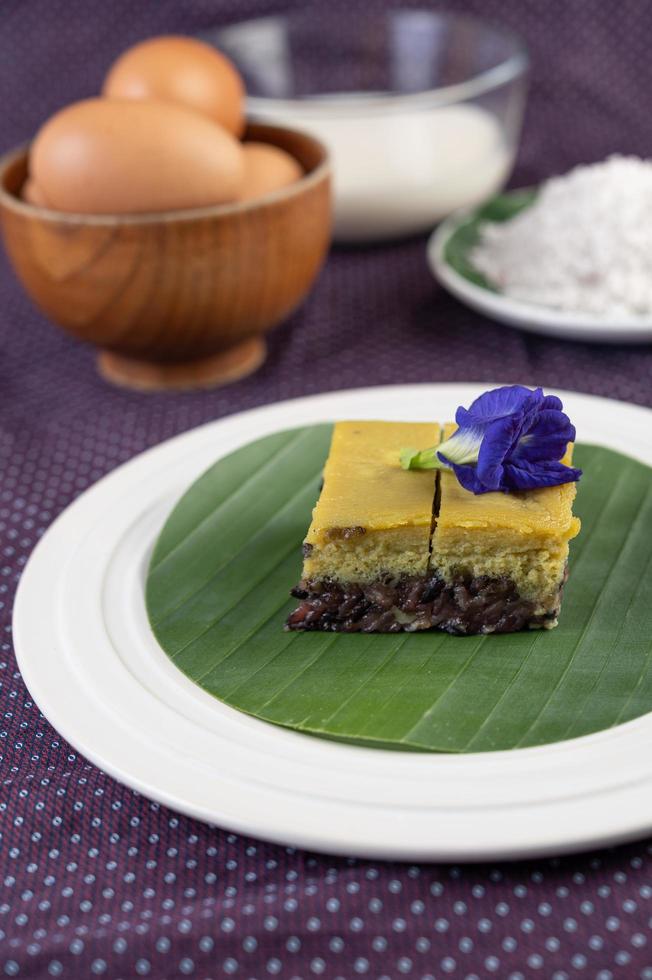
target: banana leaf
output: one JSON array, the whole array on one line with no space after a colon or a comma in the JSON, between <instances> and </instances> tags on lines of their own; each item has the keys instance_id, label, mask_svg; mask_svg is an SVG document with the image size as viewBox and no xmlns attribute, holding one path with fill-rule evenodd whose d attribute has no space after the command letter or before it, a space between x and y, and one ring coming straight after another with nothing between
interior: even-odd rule
<instances>
[{"instance_id":1,"label":"banana leaf","mask_svg":"<svg viewBox=\"0 0 652 980\"><path fill-rule=\"evenodd\" d=\"M625 722L652 710L652 470L640 462L601 447L578 445L575 458L584 471L575 505L584 527L571 546L570 573L558 628L514 634L460 637L436 632L362 635L284 632L284 620L295 604L288 593L301 577L301 546L318 492L332 429L326 424L273 434L246 446L217 462L189 489L172 512L154 548L146 585L147 612L157 641L181 672L221 701L265 721L308 734L358 744L401 750L462 753L532 746L581 736Z\"/></svg>"},{"instance_id":2,"label":"banana leaf","mask_svg":"<svg viewBox=\"0 0 652 980\"><path fill-rule=\"evenodd\" d=\"M471 257L472 250L479 243L482 224L489 222L498 223L511 219L533 203L537 195L536 189L526 189L496 196L472 213L460 223L445 243L444 250L444 258L448 264L469 281L493 292L500 291L473 264Z\"/></svg>"}]
</instances>

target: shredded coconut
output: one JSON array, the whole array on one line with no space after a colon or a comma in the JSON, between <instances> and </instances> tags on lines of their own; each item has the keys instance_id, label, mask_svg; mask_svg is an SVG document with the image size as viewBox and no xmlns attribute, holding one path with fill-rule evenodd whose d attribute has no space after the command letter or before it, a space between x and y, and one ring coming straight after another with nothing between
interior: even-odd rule
<instances>
[{"instance_id":1,"label":"shredded coconut","mask_svg":"<svg viewBox=\"0 0 652 980\"><path fill-rule=\"evenodd\" d=\"M614 155L603 162L575 168L566 175L552 178L543 184L534 203L512 219L502 223L487 223L481 227L480 241L471 254L472 263L497 288L507 296L561 310L587 313L598 316L639 315L652 313L652 162L631 156Z\"/></svg>"}]
</instances>

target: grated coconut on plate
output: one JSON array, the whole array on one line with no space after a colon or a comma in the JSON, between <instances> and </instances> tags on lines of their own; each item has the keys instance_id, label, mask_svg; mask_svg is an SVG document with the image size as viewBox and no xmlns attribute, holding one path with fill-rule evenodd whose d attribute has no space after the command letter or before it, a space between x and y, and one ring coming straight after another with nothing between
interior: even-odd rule
<instances>
[{"instance_id":1,"label":"grated coconut on plate","mask_svg":"<svg viewBox=\"0 0 652 980\"><path fill-rule=\"evenodd\" d=\"M534 203L512 219L501 223L487 223L481 226L479 243L470 253L471 262L503 295L551 308L606 317L617 315L648 315L652 313L652 162L631 156L614 155L603 162L577 167L564 176L551 178L542 185Z\"/></svg>"}]
</instances>

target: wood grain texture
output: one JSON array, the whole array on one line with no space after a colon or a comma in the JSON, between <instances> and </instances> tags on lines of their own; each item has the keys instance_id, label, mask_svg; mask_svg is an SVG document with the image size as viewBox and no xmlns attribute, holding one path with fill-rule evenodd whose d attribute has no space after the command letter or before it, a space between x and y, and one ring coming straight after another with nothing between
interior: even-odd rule
<instances>
[{"instance_id":1,"label":"wood grain texture","mask_svg":"<svg viewBox=\"0 0 652 980\"><path fill-rule=\"evenodd\" d=\"M17 274L29 295L48 317L71 334L118 356L125 367L123 382L138 387L139 364L147 375L147 387L166 386L166 378L174 377L176 387L190 385L196 372L207 383L206 357L217 367L215 381L233 379L233 357L225 357L231 368L229 377L220 378L219 357L265 333L284 319L303 301L323 262L330 240L331 221L329 165L324 147L309 136L277 127L251 124L245 138L279 145L298 159L306 173L300 181L257 201L180 212L127 216L93 216L56 213L21 201L20 193L27 176L27 150L15 151L0 162L0 216L6 249Z\"/></svg>"}]
</instances>

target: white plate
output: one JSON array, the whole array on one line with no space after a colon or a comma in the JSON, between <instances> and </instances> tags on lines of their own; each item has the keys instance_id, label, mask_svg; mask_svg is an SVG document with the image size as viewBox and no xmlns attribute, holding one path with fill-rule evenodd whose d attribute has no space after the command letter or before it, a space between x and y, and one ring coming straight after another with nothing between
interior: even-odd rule
<instances>
[{"instance_id":1,"label":"white plate","mask_svg":"<svg viewBox=\"0 0 652 980\"><path fill-rule=\"evenodd\" d=\"M652 317L619 316L615 318L599 318L593 315L559 311L523 301L516 300L474 284L455 270L443 257L446 243L462 222L468 218L470 212L466 210L454 214L443 222L432 234L427 245L428 262L435 277L450 293L467 305L493 319L511 326L530 332L549 335L568 340L578 340L608 343L643 343L652 341Z\"/></svg>"},{"instance_id":2,"label":"white plate","mask_svg":"<svg viewBox=\"0 0 652 980\"><path fill-rule=\"evenodd\" d=\"M652 714L596 735L538 748L461 756L397 753L342 745L266 725L218 702L180 673L158 646L148 626L142 593L146 566L157 533L179 494L217 458L261 435L300 424L349 417L416 419L446 418L481 392L479 385L413 385L340 392L276 404L202 426L146 452L113 472L80 497L50 528L36 548L22 577L15 605L14 632L19 665L28 688L44 714L72 745L111 775L148 796L189 815L270 840L331 852L400 859L471 860L539 855L585 848L647 834L652 828ZM652 412L635 406L574 394L562 394L581 439L619 447L626 432L628 452L652 464Z\"/></svg>"}]
</instances>

